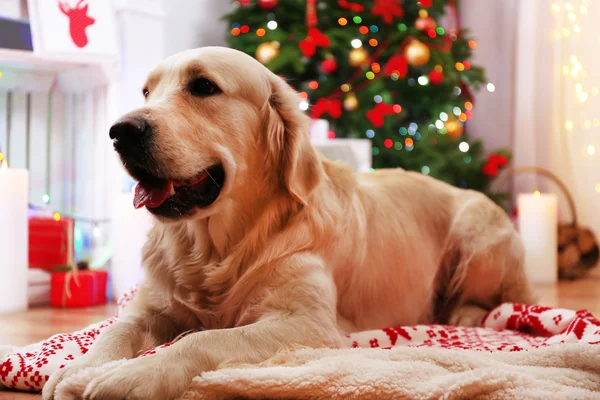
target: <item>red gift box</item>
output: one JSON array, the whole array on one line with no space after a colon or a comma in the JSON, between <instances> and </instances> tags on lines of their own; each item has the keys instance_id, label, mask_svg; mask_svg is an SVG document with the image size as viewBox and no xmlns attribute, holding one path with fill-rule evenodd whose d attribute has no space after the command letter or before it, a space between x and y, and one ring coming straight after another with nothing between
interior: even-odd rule
<instances>
[{"instance_id":1,"label":"red gift box","mask_svg":"<svg viewBox=\"0 0 600 400\"><path fill-rule=\"evenodd\" d=\"M72 272L57 272L52 274L51 279L51 306L56 307L84 307L104 304L108 301L106 296L108 273L104 270L83 270L76 273ZM66 291L67 284L69 290Z\"/></svg>"},{"instance_id":2,"label":"red gift box","mask_svg":"<svg viewBox=\"0 0 600 400\"><path fill-rule=\"evenodd\" d=\"M58 221L51 217L33 217L29 219L29 267L42 269L51 271L60 266L64 266L69 264L69 260L73 260L74 253L69 256L69 251L73 253L74 249L73 240L74 220L68 218L62 217Z\"/></svg>"}]
</instances>

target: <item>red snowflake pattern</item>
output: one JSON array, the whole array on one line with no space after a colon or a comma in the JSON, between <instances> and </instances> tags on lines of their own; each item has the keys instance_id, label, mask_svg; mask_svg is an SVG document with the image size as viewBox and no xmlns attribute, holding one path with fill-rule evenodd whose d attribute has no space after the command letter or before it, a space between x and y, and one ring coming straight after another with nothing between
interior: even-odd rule
<instances>
[{"instance_id":1,"label":"red snowflake pattern","mask_svg":"<svg viewBox=\"0 0 600 400\"><path fill-rule=\"evenodd\" d=\"M0 363L0 378L3 382L4 381L8 375L13 369L13 367L12 363L10 359L6 359L1 365Z\"/></svg>"},{"instance_id":2,"label":"red snowflake pattern","mask_svg":"<svg viewBox=\"0 0 600 400\"><path fill-rule=\"evenodd\" d=\"M576 311L537 306L505 303L490 311L484 320L482 327L469 328L439 325L422 325L403 327L395 327L348 334L344 336L345 348L373 348L388 349L395 346L432 347L454 349L467 349L492 352L498 351L515 352L564 343L586 343L592 345L600 345L600 322L588 311ZM118 316L73 333L56 335L34 346L28 346L26 351L17 349L0 360L0 384L15 389L29 391L40 391L50 375L87 352L100 332L117 321ZM118 301L118 315L122 315L123 310L135 295L135 288ZM166 343L141 355L150 356L168 347L173 343Z\"/></svg>"}]
</instances>

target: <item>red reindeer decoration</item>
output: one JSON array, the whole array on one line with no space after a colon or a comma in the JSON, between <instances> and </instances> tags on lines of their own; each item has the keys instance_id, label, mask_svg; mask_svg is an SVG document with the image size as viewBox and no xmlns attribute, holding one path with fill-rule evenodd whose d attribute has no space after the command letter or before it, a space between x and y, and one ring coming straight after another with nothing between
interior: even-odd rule
<instances>
[{"instance_id":1,"label":"red reindeer decoration","mask_svg":"<svg viewBox=\"0 0 600 400\"><path fill-rule=\"evenodd\" d=\"M85 31L88 26L94 24L95 19L87 15L88 9L88 3L84 0L79 0L74 8L70 6L65 0L59 0L58 3L60 9L69 19L69 29L70 35L75 45L80 48L85 47L88 43L88 39L86 31Z\"/></svg>"}]
</instances>

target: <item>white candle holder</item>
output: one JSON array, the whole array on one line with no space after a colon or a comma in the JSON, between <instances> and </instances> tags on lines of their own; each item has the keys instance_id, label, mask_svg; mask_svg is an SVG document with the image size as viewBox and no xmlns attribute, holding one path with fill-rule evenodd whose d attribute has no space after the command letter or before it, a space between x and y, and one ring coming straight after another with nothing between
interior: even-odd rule
<instances>
[{"instance_id":1,"label":"white candle holder","mask_svg":"<svg viewBox=\"0 0 600 400\"><path fill-rule=\"evenodd\" d=\"M6 161L4 158L0 165L0 296L0 313L19 312L26 310L28 305L28 220L29 172L25 169L8 168Z\"/></svg>"}]
</instances>

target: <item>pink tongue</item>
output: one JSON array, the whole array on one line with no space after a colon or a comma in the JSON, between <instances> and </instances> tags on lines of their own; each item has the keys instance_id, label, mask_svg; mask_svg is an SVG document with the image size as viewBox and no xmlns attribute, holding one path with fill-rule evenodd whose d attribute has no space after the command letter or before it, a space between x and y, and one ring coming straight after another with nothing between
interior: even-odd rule
<instances>
[{"instance_id":1,"label":"pink tongue","mask_svg":"<svg viewBox=\"0 0 600 400\"><path fill-rule=\"evenodd\" d=\"M169 196L172 182L166 181L159 186L146 186L141 182L138 183L135 189L135 194L133 204L136 209L146 206L150 208L158 208Z\"/></svg>"}]
</instances>

